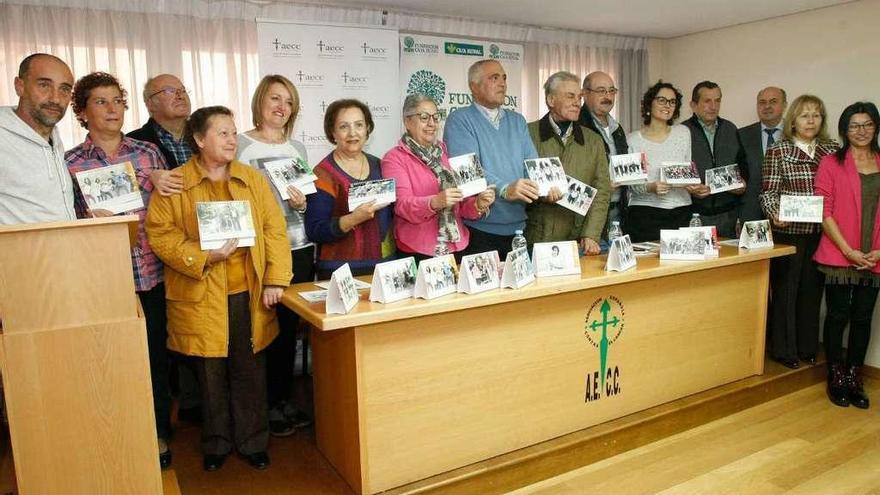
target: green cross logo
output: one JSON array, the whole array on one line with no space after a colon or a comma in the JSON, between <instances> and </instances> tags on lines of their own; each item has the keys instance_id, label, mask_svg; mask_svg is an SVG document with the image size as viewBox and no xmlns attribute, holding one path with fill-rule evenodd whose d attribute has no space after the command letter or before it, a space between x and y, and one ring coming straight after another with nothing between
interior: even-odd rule
<instances>
[{"instance_id":1,"label":"green cross logo","mask_svg":"<svg viewBox=\"0 0 880 495\"><path fill-rule=\"evenodd\" d=\"M608 351L610 346L620 337L624 324L623 318L624 314L623 306L620 300L613 296L597 299L589 309L585 323L585 336L591 344L599 349L600 357L600 377L603 390L605 383Z\"/></svg>"}]
</instances>

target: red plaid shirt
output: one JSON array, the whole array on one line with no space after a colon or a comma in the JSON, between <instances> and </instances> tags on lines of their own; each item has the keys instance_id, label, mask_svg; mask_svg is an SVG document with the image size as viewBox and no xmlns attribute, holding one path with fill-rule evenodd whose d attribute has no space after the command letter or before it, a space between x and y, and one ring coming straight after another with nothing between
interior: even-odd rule
<instances>
[{"instance_id":1,"label":"red plaid shirt","mask_svg":"<svg viewBox=\"0 0 880 495\"><path fill-rule=\"evenodd\" d=\"M135 215L139 217L137 243L131 250L131 257L136 291L148 291L163 281L163 264L153 252L148 242L144 227L144 222L153 186L149 179L150 175L156 169L168 169L163 156L155 145L125 137L121 141L114 160L109 160L104 150L94 145L88 134L83 143L65 153L65 160L74 183L74 206L78 218L90 218L89 209L76 180L76 173L125 162L130 161L134 168L144 207L126 213Z\"/></svg>"},{"instance_id":2,"label":"red plaid shirt","mask_svg":"<svg viewBox=\"0 0 880 495\"><path fill-rule=\"evenodd\" d=\"M768 149L762 166L763 191L759 198L761 206L767 218L774 218L778 216L779 210L780 195L814 195L814 180L818 165L822 158L837 151L839 145L833 141L818 141L813 159L793 142L787 139L778 141ZM820 231L821 225L812 223L791 222L785 227L772 226L774 231L790 234L812 234Z\"/></svg>"}]
</instances>

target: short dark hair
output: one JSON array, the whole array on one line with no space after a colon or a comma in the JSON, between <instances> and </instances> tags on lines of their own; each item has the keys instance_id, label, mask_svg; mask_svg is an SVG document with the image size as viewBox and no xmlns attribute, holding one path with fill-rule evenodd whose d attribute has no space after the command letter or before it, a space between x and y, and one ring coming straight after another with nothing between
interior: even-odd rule
<instances>
[{"instance_id":1,"label":"short dark hair","mask_svg":"<svg viewBox=\"0 0 880 495\"><path fill-rule=\"evenodd\" d=\"M641 111L644 125L649 125L651 121L651 107L653 102L660 90L666 88L671 90L675 93L676 102L675 109L671 118L666 123L671 126L680 115L680 111L682 104L683 95L677 88L670 83L664 82L661 79L647 90L642 98L641 105Z\"/></svg>"},{"instance_id":2,"label":"short dark hair","mask_svg":"<svg viewBox=\"0 0 880 495\"><path fill-rule=\"evenodd\" d=\"M65 65L68 65L63 60L56 56L46 53L38 52L40 53L34 53L24 58L20 63L18 73L18 78L22 79L25 78L29 70L31 63L36 59L40 57L47 57L55 60Z\"/></svg>"},{"instance_id":3,"label":"short dark hair","mask_svg":"<svg viewBox=\"0 0 880 495\"><path fill-rule=\"evenodd\" d=\"M699 91L702 89L719 89L720 92L720 88L718 84L711 81L706 80L701 82L694 86L692 93L692 102L699 102Z\"/></svg>"},{"instance_id":4,"label":"short dark hair","mask_svg":"<svg viewBox=\"0 0 880 495\"><path fill-rule=\"evenodd\" d=\"M114 87L120 91L122 98L126 100L124 108L128 110L127 97L127 93L118 80L114 75L103 72L93 72L82 77L75 83L71 100L72 109L81 126L88 129L87 122L79 115L86 109L87 103L92 91L97 88L106 87Z\"/></svg>"},{"instance_id":5,"label":"short dark hair","mask_svg":"<svg viewBox=\"0 0 880 495\"><path fill-rule=\"evenodd\" d=\"M836 153L837 160L842 165L851 146L848 136L848 131L851 118L855 115L863 113L868 115L874 124L874 128L873 137L870 146L872 151L876 154L880 154L880 144L878 144L878 134L880 134L880 114L875 104L868 102L857 102L850 105L844 109L839 119L838 126L838 132L842 145Z\"/></svg>"},{"instance_id":6,"label":"short dark hair","mask_svg":"<svg viewBox=\"0 0 880 495\"><path fill-rule=\"evenodd\" d=\"M353 108L357 108L361 110L365 119L367 127L367 138L374 131L374 122L369 107L362 102L356 99L340 99L332 102L327 108L324 117L324 129L325 135L330 143L336 144L333 134L334 125L339 113L344 109Z\"/></svg>"},{"instance_id":7,"label":"short dark hair","mask_svg":"<svg viewBox=\"0 0 880 495\"><path fill-rule=\"evenodd\" d=\"M191 114L186 122L183 140L190 148L194 154L199 155L199 149L195 139L195 135L203 136L209 127L209 122L212 117L219 115L234 117L233 112L228 108L224 106L210 106L200 108Z\"/></svg>"}]
</instances>

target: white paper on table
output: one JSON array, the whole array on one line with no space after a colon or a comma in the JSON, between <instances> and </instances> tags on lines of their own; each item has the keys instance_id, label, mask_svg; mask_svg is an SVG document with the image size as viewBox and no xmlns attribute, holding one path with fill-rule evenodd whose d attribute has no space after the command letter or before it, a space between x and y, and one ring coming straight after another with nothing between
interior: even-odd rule
<instances>
[{"instance_id":1,"label":"white paper on table","mask_svg":"<svg viewBox=\"0 0 880 495\"><path fill-rule=\"evenodd\" d=\"M629 234L619 237L613 240L609 249L605 270L608 271L625 271L636 266L637 263L632 243Z\"/></svg>"},{"instance_id":2,"label":"white paper on table","mask_svg":"<svg viewBox=\"0 0 880 495\"><path fill-rule=\"evenodd\" d=\"M500 288L499 269L499 257L497 251L490 251L462 257L461 270L459 275L458 292L473 294L493 289Z\"/></svg>"},{"instance_id":3,"label":"white paper on table","mask_svg":"<svg viewBox=\"0 0 880 495\"><path fill-rule=\"evenodd\" d=\"M381 303L389 303L413 297L416 280L417 269L414 256L400 259L377 264L374 269L371 288L369 295L369 300Z\"/></svg>"},{"instance_id":4,"label":"white paper on table","mask_svg":"<svg viewBox=\"0 0 880 495\"><path fill-rule=\"evenodd\" d=\"M300 297L311 303L321 302L326 301L328 294L328 290L316 290L314 291L309 291L299 292Z\"/></svg>"},{"instance_id":5,"label":"white paper on table","mask_svg":"<svg viewBox=\"0 0 880 495\"><path fill-rule=\"evenodd\" d=\"M457 266L453 255L449 254L424 260L419 263L414 292L414 297L426 299L428 300L456 292L456 282Z\"/></svg>"},{"instance_id":6,"label":"white paper on table","mask_svg":"<svg viewBox=\"0 0 880 495\"><path fill-rule=\"evenodd\" d=\"M660 232L660 260L705 260L706 239L705 232L700 229L695 229L691 231L686 231L681 229L675 230L662 229Z\"/></svg>"},{"instance_id":7,"label":"white paper on table","mask_svg":"<svg viewBox=\"0 0 880 495\"><path fill-rule=\"evenodd\" d=\"M739 247L746 249L773 248L774 244L769 220L764 220L748 221L743 224L739 240Z\"/></svg>"},{"instance_id":8,"label":"white paper on table","mask_svg":"<svg viewBox=\"0 0 880 495\"><path fill-rule=\"evenodd\" d=\"M371 284L355 278L354 280L355 288L358 290L371 289ZM329 279L324 281L315 282L314 285L320 288L325 289L329 289L330 285Z\"/></svg>"},{"instance_id":9,"label":"white paper on table","mask_svg":"<svg viewBox=\"0 0 880 495\"><path fill-rule=\"evenodd\" d=\"M578 246L576 241L563 241L559 242L554 242L536 243L533 245L532 258L536 271L536 276L539 277L570 275L577 275L581 274L581 270Z\"/></svg>"},{"instance_id":10,"label":"white paper on table","mask_svg":"<svg viewBox=\"0 0 880 495\"><path fill-rule=\"evenodd\" d=\"M689 227L681 228L682 231L688 231L699 230L704 233L706 246L704 253L704 258L717 258L719 255L719 249L717 231L716 226L702 226L700 227Z\"/></svg>"},{"instance_id":11,"label":"white paper on table","mask_svg":"<svg viewBox=\"0 0 880 495\"><path fill-rule=\"evenodd\" d=\"M332 273L326 301L326 306L325 310L327 314L346 314L356 305L359 299L359 295L355 287L354 281L348 263L346 263Z\"/></svg>"},{"instance_id":12,"label":"white paper on table","mask_svg":"<svg viewBox=\"0 0 880 495\"><path fill-rule=\"evenodd\" d=\"M534 282L536 278L534 267L530 261L527 249L524 247L508 252L503 266L503 270L501 278L501 287L508 288L517 289Z\"/></svg>"}]
</instances>

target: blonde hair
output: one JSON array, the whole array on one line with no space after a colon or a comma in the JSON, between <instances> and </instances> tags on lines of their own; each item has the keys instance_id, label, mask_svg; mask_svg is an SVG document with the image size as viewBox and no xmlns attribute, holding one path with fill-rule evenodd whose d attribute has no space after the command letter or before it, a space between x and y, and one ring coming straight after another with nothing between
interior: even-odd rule
<instances>
[{"instance_id":1,"label":"blonde hair","mask_svg":"<svg viewBox=\"0 0 880 495\"><path fill-rule=\"evenodd\" d=\"M285 137L289 138L291 134L300 109L300 99L296 88L291 81L282 75L272 74L264 77L258 85L251 100L252 122L257 129L262 125L261 105L272 84L278 83L283 85L287 89L291 95L292 103L291 115L283 129Z\"/></svg>"},{"instance_id":2,"label":"blonde hair","mask_svg":"<svg viewBox=\"0 0 880 495\"><path fill-rule=\"evenodd\" d=\"M795 135L795 120L807 105L813 105L817 107L822 119L819 131L816 137L818 141L829 141L830 139L827 130L827 113L826 108L823 102L819 97L809 94L805 94L797 97L791 104L786 112L783 122L783 132L784 138L794 142Z\"/></svg>"}]
</instances>

